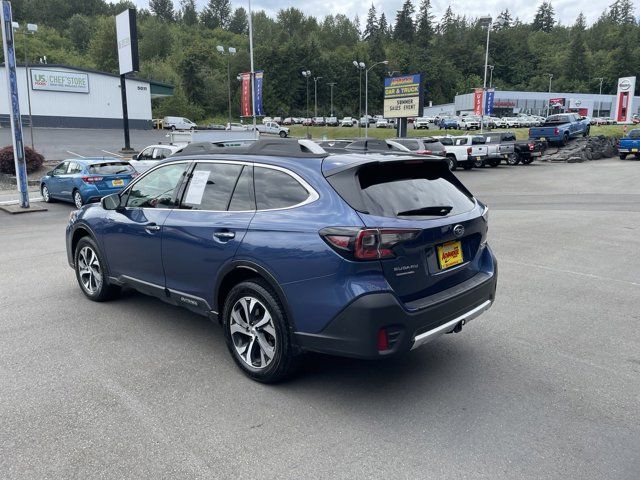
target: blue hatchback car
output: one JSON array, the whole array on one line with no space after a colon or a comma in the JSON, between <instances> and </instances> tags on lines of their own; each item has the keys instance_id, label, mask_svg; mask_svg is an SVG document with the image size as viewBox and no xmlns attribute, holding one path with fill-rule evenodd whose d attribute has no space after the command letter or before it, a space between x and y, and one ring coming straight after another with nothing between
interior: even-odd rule
<instances>
[{"instance_id":1,"label":"blue hatchback car","mask_svg":"<svg viewBox=\"0 0 640 480\"><path fill-rule=\"evenodd\" d=\"M73 202L78 209L85 204L99 201L102 197L119 191L131 182L137 174L136 170L127 162L114 158L103 157L99 158L85 158L65 160L41 178L40 185L42 196L45 202L49 202L57 200Z\"/></svg>"},{"instance_id":2,"label":"blue hatchback car","mask_svg":"<svg viewBox=\"0 0 640 480\"><path fill-rule=\"evenodd\" d=\"M222 324L228 348L238 366L253 379L264 382L278 381L290 372L298 354L308 351L363 358L384 358L411 350L444 333L456 332L492 305L496 291L497 263L487 243L488 211L455 177L441 158L409 154L328 154L320 148L307 148L301 140L260 140L247 149L211 147L192 144L134 180L123 191L72 213L66 235L68 262L74 268L81 291L91 300L106 301L126 286L218 320Z\"/></svg>"}]
</instances>

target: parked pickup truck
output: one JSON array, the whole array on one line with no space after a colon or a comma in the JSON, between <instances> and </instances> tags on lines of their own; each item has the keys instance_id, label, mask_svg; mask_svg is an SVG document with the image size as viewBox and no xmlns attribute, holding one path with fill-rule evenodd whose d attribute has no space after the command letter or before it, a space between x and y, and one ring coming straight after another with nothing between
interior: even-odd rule
<instances>
[{"instance_id":1,"label":"parked pickup truck","mask_svg":"<svg viewBox=\"0 0 640 480\"><path fill-rule=\"evenodd\" d=\"M446 151L446 157L454 162L449 164L452 171L459 166L467 170L473 168L474 164L487 158L487 148L484 137L477 135L464 135L462 136L455 136L433 137L440 140Z\"/></svg>"},{"instance_id":2,"label":"parked pickup truck","mask_svg":"<svg viewBox=\"0 0 640 480\"><path fill-rule=\"evenodd\" d=\"M256 128L260 133L265 134L269 134L278 135L282 138L288 137L289 133L289 128L281 126L277 123L272 121L271 122L267 122L262 125L257 125Z\"/></svg>"},{"instance_id":3,"label":"parked pickup truck","mask_svg":"<svg viewBox=\"0 0 640 480\"><path fill-rule=\"evenodd\" d=\"M618 150L620 159L623 160L629 155L634 155L636 159L640 159L640 129L633 129L624 137L620 141Z\"/></svg>"},{"instance_id":4,"label":"parked pickup truck","mask_svg":"<svg viewBox=\"0 0 640 480\"><path fill-rule=\"evenodd\" d=\"M493 167L497 167L503 160L508 163L508 160L515 155L515 146L516 138L514 133L510 132L496 132L492 133L486 133L482 135L485 139L487 150L487 158L478 162L473 166L480 167L487 165Z\"/></svg>"},{"instance_id":5,"label":"parked pickup truck","mask_svg":"<svg viewBox=\"0 0 640 480\"><path fill-rule=\"evenodd\" d=\"M484 135L487 140L487 146L489 147L488 156L492 156L491 144L495 143L499 144L498 155L507 154L507 157L504 159L507 164L513 166L519 163L526 164L532 163L536 158L540 157L547 147L547 143L540 140L532 140L520 141L516 140L516 133L508 131L506 132L491 132ZM485 162L492 166L490 162Z\"/></svg>"},{"instance_id":6,"label":"parked pickup truck","mask_svg":"<svg viewBox=\"0 0 640 480\"><path fill-rule=\"evenodd\" d=\"M564 114L559 114L548 116L542 126L538 127L529 128L529 139L537 139L551 143L559 143L563 145L567 144L570 138L588 135L590 130L590 122L582 119L578 114L568 113Z\"/></svg>"}]
</instances>

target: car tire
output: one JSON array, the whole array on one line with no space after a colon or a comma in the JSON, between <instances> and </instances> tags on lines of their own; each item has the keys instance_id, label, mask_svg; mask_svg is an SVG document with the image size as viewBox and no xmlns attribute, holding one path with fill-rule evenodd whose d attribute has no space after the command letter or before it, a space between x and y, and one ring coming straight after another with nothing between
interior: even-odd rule
<instances>
[{"instance_id":1,"label":"car tire","mask_svg":"<svg viewBox=\"0 0 640 480\"><path fill-rule=\"evenodd\" d=\"M589 136L590 132L590 127L588 127L583 134L583 137L585 137Z\"/></svg>"},{"instance_id":2,"label":"car tire","mask_svg":"<svg viewBox=\"0 0 640 480\"><path fill-rule=\"evenodd\" d=\"M499 166L500 162L501 163L500 159L494 159L496 160L491 160L489 163L490 167L494 168Z\"/></svg>"},{"instance_id":3,"label":"car tire","mask_svg":"<svg viewBox=\"0 0 640 480\"><path fill-rule=\"evenodd\" d=\"M283 131L279 132L280 139L281 138L285 138L287 137L287 133Z\"/></svg>"},{"instance_id":4,"label":"car tire","mask_svg":"<svg viewBox=\"0 0 640 480\"><path fill-rule=\"evenodd\" d=\"M174 125L173 125L170 127L171 131L175 131L176 130L176 126Z\"/></svg>"},{"instance_id":5,"label":"car tire","mask_svg":"<svg viewBox=\"0 0 640 480\"><path fill-rule=\"evenodd\" d=\"M506 162L508 165L513 166L517 165L520 161L520 159L519 155L514 153L515 154L510 154L507 159Z\"/></svg>"},{"instance_id":6,"label":"car tire","mask_svg":"<svg viewBox=\"0 0 640 480\"><path fill-rule=\"evenodd\" d=\"M475 162L474 160L473 166L476 168L483 168L485 164L484 160L476 160Z\"/></svg>"},{"instance_id":7,"label":"car tire","mask_svg":"<svg viewBox=\"0 0 640 480\"><path fill-rule=\"evenodd\" d=\"M457 163L456 158L452 155L447 155L446 157L450 172L451 171L455 171L457 168Z\"/></svg>"},{"instance_id":8,"label":"car tire","mask_svg":"<svg viewBox=\"0 0 640 480\"><path fill-rule=\"evenodd\" d=\"M285 379L294 370L295 357L289 325L287 321L285 310L278 296L268 284L262 279L243 281L231 289L224 302L223 317L223 327L227 346L237 366L251 379L264 383L273 383ZM261 325L269 317L268 322Z\"/></svg>"},{"instance_id":9,"label":"car tire","mask_svg":"<svg viewBox=\"0 0 640 480\"><path fill-rule=\"evenodd\" d=\"M48 187L46 184L42 184L41 187L41 194L43 199L45 203L51 203L54 201L51 197Z\"/></svg>"},{"instance_id":10,"label":"car tire","mask_svg":"<svg viewBox=\"0 0 640 480\"><path fill-rule=\"evenodd\" d=\"M620 153L619 156L620 160L625 160L627 158L627 154Z\"/></svg>"},{"instance_id":11,"label":"car tire","mask_svg":"<svg viewBox=\"0 0 640 480\"><path fill-rule=\"evenodd\" d=\"M109 283L105 268L105 264L98 248L96 244L92 238L85 236L79 240L74 252L74 262L77 281L84 295L92 301L100 302L108 300L115 297L120 291L120 287Z\"/></svg>"},{"instance_id":12,"label":"car tire","mask_svg":"<svg viewBox=\"0 0 640 480\"><path fill-rule=\"evenodd\" d=\"M78 190L74 190L72 194L73 202L77 209L80 209L84 204L84 200L83 202L82 196Z\"/></svg>"},{"instance_id":13,"label":"car tire","mask_svg":"<svg viewBox=\"0 0 640 480\"><path fill-rule=\"evenodd\" d=\"M566 146L569 142L569 136L566 132L563 136L562 142L562 146Z\"/></svg>"}]
</instances>

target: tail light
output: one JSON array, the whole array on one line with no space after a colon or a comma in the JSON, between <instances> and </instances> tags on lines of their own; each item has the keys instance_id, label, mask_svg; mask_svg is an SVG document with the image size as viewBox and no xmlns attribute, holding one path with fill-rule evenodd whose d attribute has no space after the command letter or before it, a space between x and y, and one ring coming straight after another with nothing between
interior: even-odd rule
<instances>
[{"instance_id":1,"label":"tail light","mask_svg":"<svg viewBox=\"0 0 640 480\"><path fill-rule=\"evenodd\" d=\"M386 328L382 328L378 331L377 340L377 348L379 352L385 351L389 349L389 341L388 334Z\"/></svg>"},{"instance_id":2,"label":"tail light","mask_svg":"<svg viewBox=\"0 0 640 480\"><path fill-rule=\"evenodd\" d=\"M528 132L529 137L531 137L531 129L529 129Z\"/></svg>"},{"instance_id":3,"label":"tail light","mask_svg":"<svg viewBox=\"0 0 640 480\"><path fill-rule=\"evenodd\" d=\"M328 227L319 232L320 236L338 253L350 259L359 260L374 260L396 257L392 249L399 244L415 239L420 233L420 229L389 229L381 228L367 229L355 227Z\"/></svg>"},{"instance_id":4,"label":"tail light","mask_svg":"<svg viewBox=\"0 0 640 480\"><path fill-rule=\"evenodd\" d=\"M103 180L103 177L99 176L83 176L82 179L83 182L92 184L95 183L99 182Z\"/></svg>"},{"instance_id":5,"label":"tail light","mask_svg":"<svg viewBox=\"0 0 640 480\"><path fill-rule=\"evenodd\" d=\"M467 150L467 154L470 155L472 154L472 147L468 147Z\"/></svg>"},{"instance_id":6,"label":"tail light","mask_svg":"<svg viewBox=\"0 0 640 480\"><path fill-rule=\"evenodd\" d=\"M535 144L533 143L529 143L528 146L530 151L533 151L535 147Z\"/></svg>"},{"instance_id":7,"label":"tail light","mask_svg":"<svg viewBox=\"0 0 640 480\"><path fill-rule=\"evenodd\" d=\"M559 133L559 129L558 128L554 128L554 134L556 137Z\"/></svg>"},{"instance_id":8,"label":"tail light","mask_svg":"<svg viewBox=\"0 0 640 480\"><path fill-rule=\"evenodd\" d=\"M430 150L419 150L415 152L418 154L427 155L430 155L434 153Z\"/></svg>"}]
</instances>

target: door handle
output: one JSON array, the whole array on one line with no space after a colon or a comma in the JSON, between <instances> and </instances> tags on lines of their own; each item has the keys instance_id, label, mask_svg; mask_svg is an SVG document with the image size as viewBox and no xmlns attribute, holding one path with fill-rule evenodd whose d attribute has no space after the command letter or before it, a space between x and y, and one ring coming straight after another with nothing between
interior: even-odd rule
<instances>
[{"instance_id":1,"label":"door handle","mask_svg":"<svg viewBox=\"0 0 640 480\"><path fill-rule=\"evenodd\" d=\"M235 233L230 231L221 231L213 233L213 236L221 240L230 240L234 238L235 238Z\"/></svg>"},{"instance_id":2,"label":"door handle","mask_svg":"<svg viewBox=\"0 0 640 480\"><path fill-rule=\"evenodd\" d=\"M152 223L145 226L145 230L151 233L152 232L160 231L161 227L158 225L154 223Z\"/></svg>"}]
</instances>

